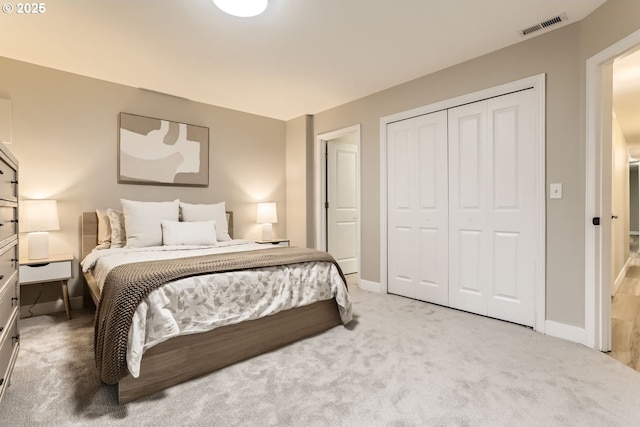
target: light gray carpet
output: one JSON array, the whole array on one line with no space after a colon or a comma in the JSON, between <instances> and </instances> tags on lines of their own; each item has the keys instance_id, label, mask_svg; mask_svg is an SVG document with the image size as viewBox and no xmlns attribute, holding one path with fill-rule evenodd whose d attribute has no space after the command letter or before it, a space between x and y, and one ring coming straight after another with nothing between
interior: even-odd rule
<instances>
[{"instance_id":1,"label":"light gray carpet","mask_svg":"<svg viewBox=\"0 0 640 427\"><path fill-rule=\"evenodd\" d=\"M544 336L523 327L399 297L368 293L352 287L356 324L351 328L337 327L318 336L191 381L125 406L117 406L114 387L101 384L94 368L92 354L92 314L74 311L71 322L61 316L41 316L22 320L21 349L12 382L0 407L0 425L15 426L144 426L340 426L640 426L640 374L601 353L570 342Z\"/></svg>"}]
</instances>

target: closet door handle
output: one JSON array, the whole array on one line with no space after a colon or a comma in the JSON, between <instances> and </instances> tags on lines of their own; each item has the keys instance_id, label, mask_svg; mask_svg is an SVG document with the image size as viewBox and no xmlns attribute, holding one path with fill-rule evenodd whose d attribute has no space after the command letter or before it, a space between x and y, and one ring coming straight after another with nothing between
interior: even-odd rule
<instances>
[{"instance_id":1,"label":"closet door handle","mask_svg":"<svg viewBox=\"0 0 640 427\"><path fill-rule=\"evenodd\" d=\"M616 215L612 215L611 218L614 219L618 219L618 216Z\"/></svg>"}]
</instances>

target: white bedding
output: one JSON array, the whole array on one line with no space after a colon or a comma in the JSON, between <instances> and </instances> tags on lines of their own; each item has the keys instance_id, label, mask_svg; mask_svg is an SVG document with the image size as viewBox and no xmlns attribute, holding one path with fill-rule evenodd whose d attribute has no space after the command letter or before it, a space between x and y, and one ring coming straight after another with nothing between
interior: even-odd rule
<instances>
[{"instance_id":1,"label":"white bedding","mask_svg":"<svg viewBox=\"0 0 640 427\"><path fill-rule=\"evenodd\" d=\"M215 328L271 315L283 310L306 305L319 301L336 298L343 323L351 321L351 303L344 283L336 267L330 263L305 263L290 266L272 267L191 277L166 284L150 293L137 308L128 337L127 356L128 369L133 377L138 377L142 355L147 349L174 336L208 331ZM84 273L91 269L101 290L109 271L118 265L135 262L249 250L267 250L272 247L245 240L233 240L226 242L219 242L214 247L194 246L167 246L94 250L81 262Z\"/></svg>"}]
</instances>

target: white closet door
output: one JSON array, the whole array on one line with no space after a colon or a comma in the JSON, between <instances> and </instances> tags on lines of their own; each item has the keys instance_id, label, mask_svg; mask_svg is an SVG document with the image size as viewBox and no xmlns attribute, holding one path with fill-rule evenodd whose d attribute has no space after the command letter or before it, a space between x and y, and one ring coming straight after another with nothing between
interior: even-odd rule
<instances>
[{"instance_id":1,"label":"white closet door","mask_svg":"<svg viewBox=\"0 0 640 427\"><path fill-rule=\"evenodd\" d=\"M491 260L491 273L488 292L487 311L489 316L533 327L535 320L535 309L536 209L536 158L535 94L533 90L527 90L487 100L487 105L490 124L488 136L488 177L487 232L489 237Z\"/></svg>"},{"instance_id":2,"label":"white closet door","mask_svg":"<svg viewBox=\"0 0 640 427\"><path fill-rule=\"evenodd\" d=\"M449 136L449 299L451 307L486 315L487 311L487 285L490 279L490 271L491 257L487 250L489 246L486 215L487 207L487 105L484 100L449 110L448 124Z\"/></svg>"},{"instance_id":3,"label":"white closet door","mask_svg":"<svg viewBox=\"0 0 640 427\"><path fill-rule=\"evenodd\" d=\"M388 292L444 305L448 304L448 248L447 153L446 112L442 111L391 124L387 127L388 153L388 261Z\"/></svg>"},{"instance_id":4,"label":"white closet door","mask_svg":"<svg viewBox=\"0 0 640 427\"><path fill-rule=\"evenodd\" d=\"M449 189L450 205L450 306L480 314L531 326L535 320L534 286L535 282L535 201L536 163L534 94L531 89L459 107L449 110Z\"/></svg>"}]
</instances>

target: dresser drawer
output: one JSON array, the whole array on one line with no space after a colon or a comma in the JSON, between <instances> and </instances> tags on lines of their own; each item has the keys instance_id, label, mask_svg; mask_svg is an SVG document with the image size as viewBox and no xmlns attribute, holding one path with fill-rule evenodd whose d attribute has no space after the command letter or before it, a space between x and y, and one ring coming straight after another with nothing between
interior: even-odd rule
<instances>
[{"instance_id":1,"label":"dresser drawer","mask_svg":"<svg viewBox=\"0 0 640 427\"><path fill-rule=\"evenodd\" d=\"M0 400L7 386L8 388L11 373L19 350L19 333L17 320L19 311L15 310L9 328L0 333Z\"/></svg>"},{"instance_id":2,"label":"dresser drawer","mask_svg":"<svg viewBox=\"0 0 640 427\"><path fill-rule=\"evenodd\" d=\"M17 213L17 208L10 206L0 206L0 241L1 241L17 233L17 222L18 218Z\"/></svg>"},{"instance_id":3,"label":"dresser drawer","mask_svg":"<svg viewBox=\"0 0 640 427\"><path fill-rule=\"evenodd\" d=\"M0 158L0 199L8 200L13 201L17 201L17 170L10 166L7 162L1 155Z\"/></svg>"},{"instance_id":4,"label":"dresser drawer","mask_svg":"<svg viewBox=\"0 0 640 427\"><path fill-rule=\"evenodd\" d=\"M20 265L19 269L20 273L20 283L24 284L68 279L72 277L72 272L71 261L59 261L46 263L25 265Z\"/></svg>"},{"instance_id":5,"label":"dresser drawer","mask_svg":"<svg viewBox=\"0 0 640 427\"><path fill-rule=\"evenodd\" d=\"M10 277L14 272L18 270L18 247L15 242L2 250L5 250L0 255L0 280Z\"/></svg>"},{"instance_id":6,"label":"dresser drawer","mask_svg":"<svg viewBox=\"0 0 640 427\"><path fill-rule=\"evenodd\" d=\"M18 276L14 272L14 275L4 281L4 285L0 289L0 333L7 328L13 314L14 308L19 307L18 293L19 289L17 285Z\"/></svg>"}]
</instances>

